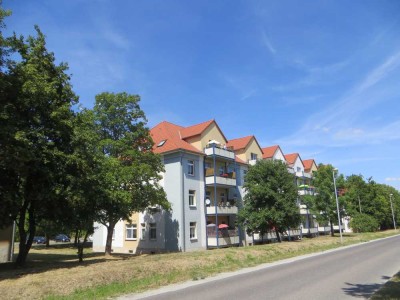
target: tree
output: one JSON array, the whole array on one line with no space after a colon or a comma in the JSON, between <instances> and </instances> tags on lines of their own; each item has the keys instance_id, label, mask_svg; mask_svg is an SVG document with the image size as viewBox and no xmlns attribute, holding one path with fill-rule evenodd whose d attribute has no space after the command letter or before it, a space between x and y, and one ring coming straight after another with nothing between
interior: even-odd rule
<instances>
[{"instance_id":1,"label":"tree","mask_svg":"<svg viewBox=\"0 0 400 300\"><path fill-rule=\"evenodd\" d=\"M16 220L20 240L17 264L23 265L29 252L38 222L46 219L53 220L62 212L65 186L65 167L68 155L72 152L70 144L72 133L72 120L74 116L71 106L77 102L77 98L73 92L69 80L69 76L65 73L68 68L66 64L56 65L54 54L46 50L45 36L36 25L36 37L30 36L26 39L15 35L7 40L13 53L20 56L17 61L8 61L7 67L1 75L0 124L0 171L2 175L0 181L0 223L7 223L11 220Z\"/></svg>"},{"instance_id":2,"label":"tree","mask_svg":"<svg viewBox=\"0 0 400 300\"><path fill-rule=\"evenodd\" d=\"M373 217L369 215L361 213L357 213L354 217L353 216L350 222L350 227L352 228L354 232L374 232L378 230L379 229L379 225L376 219Z\"/></svg>"},{"instance_id":3,"label":"tree","mask_svg":"<svg viewBox=\"0 0 400 300\"><path fill-rule=\"evenodd\" d=\"M244 186L246 193L244 200L244 206L238 215L238 222L245 227L248 234L252 234L258 232L263 235L270 230L275 230L279 242L281 241L280 234L288 228L298 226L300 222L300 214L297 199L298 194L293 175L288 172L285 164L278 160L260 160L255 165L250 167L246 175Z\"/></svg>"},{"instance_id":4,"label":"tree","mask_svg":"<svg viewBox=\"0 0 400 300\"><path fill-rule=\"evenodd\" d=\"M93 113L95 128L95 133L99 146L98 150L102 154L101 159L98 163L97 183L96 220L107 227L107 237L105 251L106 255L111 255L112 239L113 231L116 223L121 219L128 220L134 212L144 211L146 208L158 205L165 209L169 209L170 205L162 188L157 182L161 179L160 174L164 169L160 157L152 151L153 142L151 138L149 130L146 126L147 121L144 114L139 105L140 97L123 93L103 93L97 95Z\"/></svg>"},{"instance_id":5,"label":"tree","mask_svg":"<svg viewBox=\"0 0 400 300\"><path fill-rule=\"evenodd\" d=\"M312 206L313 211L320 212L316 214L317 219L321 222L329 222L331 229L331 235L334 236L333 224L337 218L337 209L333 176L337 176L332 165L326 165L320 164L317 171L314 173L314 177L313 181L316 191L314 199ZM337 184L337 191L343 188L344 180L343 176L340 175L336 182ZM339 205L339 209L343 208L343 203L342 199L338 194Z\"/></svg>"}]
</instances>

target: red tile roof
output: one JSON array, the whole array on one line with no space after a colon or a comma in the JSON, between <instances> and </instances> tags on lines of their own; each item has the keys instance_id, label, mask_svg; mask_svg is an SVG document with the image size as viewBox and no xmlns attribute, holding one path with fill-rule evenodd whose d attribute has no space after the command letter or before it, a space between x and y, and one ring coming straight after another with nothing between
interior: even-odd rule
<instances>
[{"instance_id":1,"label":"red tile roof","mask_svg":"<svg viewBox=\"0 0 400 300\"><path fill-rule=\"evenodd\" d=\"M150 131L151 135L155 144L154 143L153 151L156 153L163 153L178 150L184 150L196 153L203 153L185 141L181 137L181 131L186 128L165 121L160 123L154 127ZM162 141L166 141L162 145L161 144Z\"/></svg>"},{"instance_id":2,"label":"red tile roof","mask_svg":"<svg viewBox=\"0 0 400 300\"><path fill-rule=\"evenodd\" d=\"M288 164L294 164L297 158L298 156L299 158L299 154L297 153L294 153L290 154L284 155L286 160Z\"/></svg>"},{"instance_id":3,"label":"red tile roof","mask_svg":"<svg viewBox=\"0 0 400 300\"><path fill-rule=\"evenodd\" d=\"M248 136L244 137L230 140L228 141L227 146L228 148L232 148L234 151L246 148L246 147L254 136Z\"/></svg>"},{"instance_id":4,"label":"red tile roof","mask_svg":"<svg viewBox=\"0 0 400 300\"><path fill-rule=\"evenodd\" d=\"M262 148L263 154L263 159L272 158L278 149L280 149L279 145L275 145L273 146Z\"/></svg>"},{"instance_id":5,"label":"red tile roof","mask_svg":"<svg viewBox=\"0 0 400 300\"><path fill-rule=\"evenodd\" d=\"M181 133L182 139L184 139L195 136L199 135L211 125L216 120L211 120L198 124L184 128L182 128Z\"/></svg>"},{"instance_id":6,"label":"red tile roof","mask_svg":"<svg viewBox=\"0 0 400 300\"><path fill-rule=\"evenodd\" d=\"M308 160L303 160L303 163L305 171L307 171L311 170L313 164L317 165L316 164L314 159L306 159Z\"/></svg>"}]
</instances>

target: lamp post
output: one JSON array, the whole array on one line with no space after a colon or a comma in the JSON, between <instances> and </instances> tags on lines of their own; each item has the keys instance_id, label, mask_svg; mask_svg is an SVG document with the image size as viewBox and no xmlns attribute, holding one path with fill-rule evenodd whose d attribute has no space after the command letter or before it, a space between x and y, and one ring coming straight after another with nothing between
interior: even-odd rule
<instances>
[{"instance_id":1,"label":"lamp post","mask_svg":"<svg viewBox=\"0 0 400 300\"><path fill-rule=\"evenodd\" d=\"M391 209L393 221L395 231L396 229L396 224L394 214L392 199L393 194L391 192L390 197L390 199Z\"/></svg>"},{"instance_id":2,"label":"lamp post","mask_svg":"<svg viewBox=\"0 0 400 300\"><path fill-rule=\"evenodd\" d=\"M340 218L339 205L338 201L337 192L335 176L335 171L339 170L335 168L332 171L333 177L334 187L337 210L338 222L339 227L340 239L341 243L343 243L342 232L342 230Z\"/></svg>"}]
</instances>

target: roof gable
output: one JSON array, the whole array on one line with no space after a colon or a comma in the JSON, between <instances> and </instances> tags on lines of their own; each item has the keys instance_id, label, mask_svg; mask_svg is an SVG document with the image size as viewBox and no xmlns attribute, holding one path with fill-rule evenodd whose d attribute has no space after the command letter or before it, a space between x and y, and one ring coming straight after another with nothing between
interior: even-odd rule
<instances>
[{"instance_id":1,"label":"roof gable","mask_svg":"<svg viewBox=\"0 0 400 300\"><path fill-rule=\"evenodd\" d=\"M170 122L163 121L151 129L150 132L154 142L153 151L156 153L162 153L179 150L179 149L197 153L203 153L185 141L181 137L181 132L184 128L184 127L170 123Z\"/></svg>"},{"instance_id":2,"label":"roof gable","mask_svg":"<svg viewBox=\"0 0 400 300\"><path fill-rule=\"evenodd\" d=\"M263 159L272 158L275 154L278 149L280 149L279 145L275 145L273 146L262 148L263 155Z\"/></svg>"},{"instance_id":3,"label":"roof gable","mask_svg":"<svg viewBox=\"0 0 400 300\"><path fill-rule=\"evenodd\" d=\"M295 164L297 159L299 159L302 165L304 166L303 162L299 154L297 153L294 153L290 154L284 155L286 160L289 165L293 165Z\"/></svg>"},{"instance_id":4,"label":"roof gable","mask_svg":"<svg viewBox=\"0 0 400 300\"><path fill-rule=\"evenodd\" d=\"M303 160L303 163L305 171L309 171L311 170L313 166L317 167L317 164L316 164L314 159L306 159L308 160Z\"/></svg>"}]
</instances>

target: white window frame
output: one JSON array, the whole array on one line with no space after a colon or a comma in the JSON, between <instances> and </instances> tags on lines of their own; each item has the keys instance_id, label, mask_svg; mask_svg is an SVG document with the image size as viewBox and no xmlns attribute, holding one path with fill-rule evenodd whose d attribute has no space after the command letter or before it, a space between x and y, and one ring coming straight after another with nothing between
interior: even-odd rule
<instances>
[{"instance_id":1,"label":"white window frame","mask_svg":"<svg viewBox=\"0 0 400 300\"><path fill-rule=\"evenodd\" d=\"M156 240L157 238L157 228L156 223L150 223L149 226L150 224L149 233L149 239L152 240ZM153 238L153 234L154 232L154 236Z\"/></svg>"},{"instance_id":2,"label":"white window frame","mask_svg":"<svg viewBox=\"0 0 400 300\"><path fill-rule=\"evenodd\" d=\"M143 240L145 240L146 236L146 225L145 223L141 223L141 235L140 239Z\"/></svg>"},{"instance_id":3,"label":"white window frame","mask_svg":"<svg viewBox=\"0 0 400 300\"><path fill-rule=\"evenodd\" d=\"M195 207L197 205L196 196L196 191L194 190L189 190L189 206L191 207Z\"/></svg>"},{"instance_id":4,"label":"white window frame","mask_svg":"<svg viewBox=\"0 0 400 300\"><path fill-rule=\"evenodd\" d=\"M188 175L191 176L195 176L195 164L194 160L188 160Z\"/></svg>"},{"instance_id":5,"label":"white window frame","mask_svg":"<svg viewBox=\"0 0 400 300\"><path fill-rule=\"evenodd\" d=\"M190 222L190 230L189 232L191 241L192 240L197 240L197 223L195 222Z\"/></svg>"},{"instance_id":6,"label":"white window frame","mask_svg":"<svg viewBox=\"0 0 400 300\"><path fill-rule=\"evenodd\" d=\"M257 160L258 159L258 155L255 153L251 153L251 160Z\"/></svg>"},{"instance_id":7,"label":"white window frame","mask_svg":"<svg viewBox=\"0 0 400 300\"><path fill-rule=\"evenodd\" d=\"M126 232L125 239L128 240L137 240L137 224L135 223L131 224L126 224Z\"/></svg>"}]
</instances>

